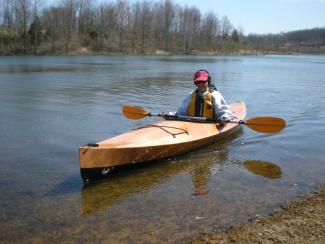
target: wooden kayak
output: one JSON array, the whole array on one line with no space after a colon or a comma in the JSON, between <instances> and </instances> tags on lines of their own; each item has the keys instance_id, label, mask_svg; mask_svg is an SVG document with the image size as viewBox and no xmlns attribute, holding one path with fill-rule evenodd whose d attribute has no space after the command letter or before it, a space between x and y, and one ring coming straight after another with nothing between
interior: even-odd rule
<instances>
[{"instance_id":1,"label":"wooden kayak","mask_svg":"<svg viewBox=\"0 0 325 244\"><path fill-rule=\"evenodd\" d=\"M162 159L182 154L215 142L219 139L232 133L239 128L239 124L235 123L228 123L223 126L219 126L212 122L205 123L171 120L161 120L151 124L94 144L80 147L79 152L81 176L85 182L99 174L104 175L113 168L118 166ZM233 121L238 121L243 120L246 116L246 107L244 102L237 102L229 105L234 117Z\"/></svg>"}]
</instances>

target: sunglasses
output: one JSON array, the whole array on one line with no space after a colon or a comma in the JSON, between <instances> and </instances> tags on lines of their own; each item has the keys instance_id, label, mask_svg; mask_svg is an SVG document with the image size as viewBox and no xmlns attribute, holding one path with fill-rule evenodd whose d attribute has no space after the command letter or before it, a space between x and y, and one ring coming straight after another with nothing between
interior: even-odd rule
<instances>
[{"instance_id":1,"label":"sunglasses","mask_svg":"<svg viewBox=\"0 0 325 244\"><path fill-rule=\"evenodd\" d=\"M207 81L201 80L193 82L196 84L200 84L208 82L209 81L205 80Z\"/></svg>"}]
</instances>

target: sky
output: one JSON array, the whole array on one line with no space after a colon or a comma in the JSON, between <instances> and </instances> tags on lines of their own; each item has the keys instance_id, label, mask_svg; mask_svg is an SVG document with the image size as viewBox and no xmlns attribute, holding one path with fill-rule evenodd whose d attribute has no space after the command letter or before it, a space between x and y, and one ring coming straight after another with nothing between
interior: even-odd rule
<instances>
[{"instance_id":1,"label":"sky","mask_svg":"<svg viewBox=\"0 0 325 244\"><path fill-rule=\"evenodd\" d=\"M244 34L256 33L263 34L286 32L295 30L308 29L319 27L325 27L325 0L171 0L175 3L177 3L183 6L195 6L200 9L202 13L213 11L220 18L225 15L226 15L235 28L240 28Z\"/></svg>"}]
</instances>

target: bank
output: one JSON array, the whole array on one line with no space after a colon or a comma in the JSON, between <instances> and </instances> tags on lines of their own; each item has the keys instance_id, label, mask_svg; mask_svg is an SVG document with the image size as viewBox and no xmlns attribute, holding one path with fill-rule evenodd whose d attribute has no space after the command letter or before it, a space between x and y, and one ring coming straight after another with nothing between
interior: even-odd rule
<instances>
[{"instance_id":1,"label":"bank","mask_svg":"<svg viewBox=\"0 0 325 244\"><path fill-rule=\"evenodd\" d=\"M243 224L234 226L223 232L203 233L196 239L191 242L196 244L207 243L325 243L325 188L322 188L290 203L281 206L281 207L277 212L268 215L261 218L255 219Z\"/></svg>"}]
</instances>

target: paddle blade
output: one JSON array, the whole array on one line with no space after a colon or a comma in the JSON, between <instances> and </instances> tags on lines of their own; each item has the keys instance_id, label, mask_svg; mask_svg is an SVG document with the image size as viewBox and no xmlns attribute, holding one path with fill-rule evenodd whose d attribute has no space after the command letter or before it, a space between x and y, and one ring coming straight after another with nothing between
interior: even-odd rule
<instances>
[{"instance_id":1,"label":"paddle blade","mask_svg":"<svg viewBox=\"0 0 325 244\"><path fill-rule=\"evenodd\" d=\"M128 105L124 105L122 109L124 116L130 119L135 119L133 120L141 119L149 115L150 113L144 110L143 108L135 106Z\"/></svg>"},{"instance_id":2,"label":"paddle blade","mask_svg":"<svg viewBox=\"0 0 325 244\"><path fill-rule=\"evenodd\" d=\"M275 117L255 117L257 118L253 118L249 119L243 123L253 130L264 133L273 133L278 132L285 128L286 127L286 123L284 119Z\"/></svg>"}]
</instances>

